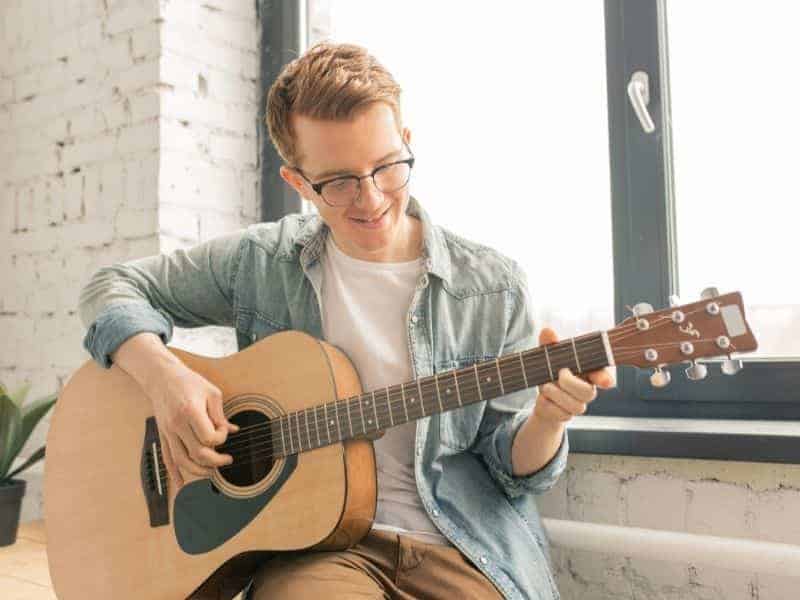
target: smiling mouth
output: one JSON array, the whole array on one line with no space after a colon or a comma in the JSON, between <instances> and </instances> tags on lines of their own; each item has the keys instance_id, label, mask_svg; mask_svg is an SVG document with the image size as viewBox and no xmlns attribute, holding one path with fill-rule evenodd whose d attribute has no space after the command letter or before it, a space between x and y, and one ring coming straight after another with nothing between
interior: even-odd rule
<instances>
[{"instance_id":1,"label":"smiling mouth","mask_svg":"<svg viewBox=\"0 0 800 600\"><path fill-rule=\"evenodd\" d=\"M388 206L387 208L376 217L371 219L364 219L353 217L349 217L353 220L360 222L366 223L375 222L379 220L388 212L389 208Z\"/></svg>"}]
</instances>

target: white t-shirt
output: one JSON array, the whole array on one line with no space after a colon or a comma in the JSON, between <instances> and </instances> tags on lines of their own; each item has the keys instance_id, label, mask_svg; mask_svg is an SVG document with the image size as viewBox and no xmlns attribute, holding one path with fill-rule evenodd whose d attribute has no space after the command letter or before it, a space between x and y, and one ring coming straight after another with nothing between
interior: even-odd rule
<instances>
[{"instance_id":1,"label":"white t-shirt","mask_svg":"<svg viewBox=\"0 0 800 600\"><path fill-rule=\"evenodd\" d=\"M393 263L365 261L351 257L339 249L329 233L321 262L323 267L321 308L324 339L344 351L355 367L365 392L413 380L406 329L407 314L423 264L422 258L407 262ZM451 545L447 538L442 536L426 512L419 497L414 476L414 448L416 420L388 429L380 439L374 441L377 471L377 509L373 528L397 531L429 543Z\"/></svg>"}]
</instances>

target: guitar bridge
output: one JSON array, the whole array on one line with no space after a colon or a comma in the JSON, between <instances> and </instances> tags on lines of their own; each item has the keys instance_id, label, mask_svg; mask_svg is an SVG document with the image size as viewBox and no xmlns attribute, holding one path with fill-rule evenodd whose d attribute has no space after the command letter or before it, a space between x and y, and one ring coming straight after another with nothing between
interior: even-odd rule
<instances>
[{"instance_id":1,"label":"guitar bridge","mask_svg":"<svg viewBox=\"0 0 800 600\"><path fill-rule=\"evenodd\" d=\"M165 466L161 458L160 443L155 417L151 417L146 420L145 433L140 462L140 469L141 483L148 509L151 527L163 526L169 524L168 487L168 479Z\"/></svg>"}]
</instances>

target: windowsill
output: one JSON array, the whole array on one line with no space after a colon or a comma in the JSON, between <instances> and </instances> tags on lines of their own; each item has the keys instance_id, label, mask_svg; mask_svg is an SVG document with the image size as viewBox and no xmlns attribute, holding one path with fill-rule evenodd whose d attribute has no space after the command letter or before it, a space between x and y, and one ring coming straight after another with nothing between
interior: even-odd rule
<instances>
[{"instance_id":1,"label":"windowsill","mask_svg":"<svg viewBox=\"0 0 800 600\"><path fill-rule=\"evenodd\" d=\"M568 423L570 450L574 452L659 457L733 460L786 463L800 463L800 421L733 420L636 418L597 416L577 416Z\"/></svg>"}]
</instances>

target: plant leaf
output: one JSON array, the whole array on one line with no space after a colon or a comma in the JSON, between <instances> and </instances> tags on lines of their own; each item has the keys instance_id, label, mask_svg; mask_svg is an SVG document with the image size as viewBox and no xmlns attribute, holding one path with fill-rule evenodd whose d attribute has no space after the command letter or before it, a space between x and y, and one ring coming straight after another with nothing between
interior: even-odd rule
<instances>
[{"instance_id":1,"label":"plant leaf","mask_svg":"<svg viewBox=\"0 0 800 600\"><path fill-rule=\"evenodd\" d=\"M36 426L56 402L58 397L57 392L38 399L22 409L21 422L21 427L15 445L11 452L14 457L20 452Z\"/></svg>"},{"instance_id":2,"label":"plant leaf","mask_svg":"<svg viewBox=\"0 0 800 600\"><path fill-rule=\"evenodd\" d=\"M22 419L20 409L10 396L4 394L0 396L0 480L4 479L9 468L16 456L12 451L15 445L16 439L19 434Z\"/></svg>"},{"instance_id":3,"label":"plant leaf","mask_svg":"<svg viewBox=\"0 0 800 600\"><path fill-rule=\"evenodd\" d=\"M20 410L23 408L25 400L29 391L31 387L31 382L27 382L19 389L15 392L11 394L11 398Z\"/></svg>"},{"instance_id":4,"label":"plant leaf","mask_svg":"<svg viewBox=\"0 0 800 600\"><path fill-rule=\"evenodd\" d=\"M45 450L46 446L43 445L20 466L10 473L8 474L7 478L10 479L20 472L34 464L38 461L44 458L45 454Z\"/></svg>"}]
</instances>

